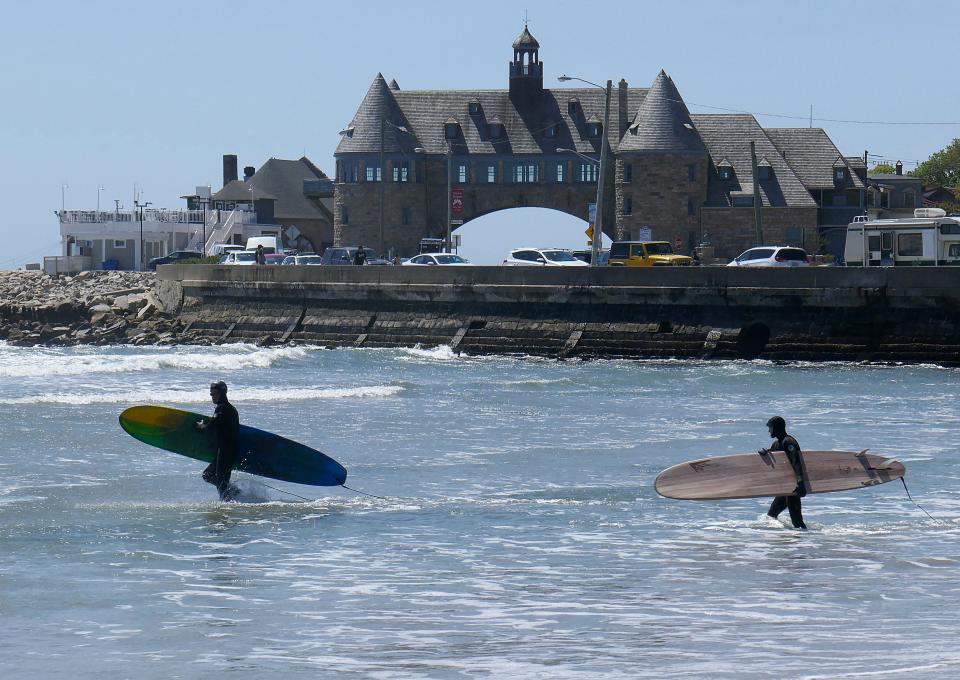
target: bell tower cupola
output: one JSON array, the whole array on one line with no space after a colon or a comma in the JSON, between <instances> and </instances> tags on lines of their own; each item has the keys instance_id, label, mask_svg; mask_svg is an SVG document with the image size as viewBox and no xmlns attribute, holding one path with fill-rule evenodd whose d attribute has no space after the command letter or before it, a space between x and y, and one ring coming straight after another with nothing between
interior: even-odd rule
<instances>
[{"instance_id":1,"label":"bell tower cupola","mask_svg":"<svg viewBox=\"0 0 960 680\"><path fill-rule=\"evenodd\" d=\"M513 43L513 60L510 64L510 77L509 90L511 99L516 103L533 103L540 99L543 91L543 64L538 58L539 44L525 24L524 30Z\"/></svg>"}]
</instances>

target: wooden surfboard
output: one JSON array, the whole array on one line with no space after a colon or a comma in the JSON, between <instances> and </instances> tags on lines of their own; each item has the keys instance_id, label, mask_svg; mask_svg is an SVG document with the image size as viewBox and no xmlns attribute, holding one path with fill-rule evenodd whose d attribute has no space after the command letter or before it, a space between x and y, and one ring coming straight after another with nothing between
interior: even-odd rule
<instances>
[{"instance_id":1,"label":"wooden surfboard","mask_svg":"<svg viewBox=\"0 0 960 680\"><path fill-rule=\"evenodd\" d=\"M777 451L762 455L751 453L705 458L682 463L662 471L655 480L655 489L661 495L669 498L693 500L712 500L793 495L796 485L795 474L784 452ZM883 456L845 451L802 451L802 457L808 494L842 491L873 486L902 478L906 468L898 461Z\"/></svg>"}]
</instances>

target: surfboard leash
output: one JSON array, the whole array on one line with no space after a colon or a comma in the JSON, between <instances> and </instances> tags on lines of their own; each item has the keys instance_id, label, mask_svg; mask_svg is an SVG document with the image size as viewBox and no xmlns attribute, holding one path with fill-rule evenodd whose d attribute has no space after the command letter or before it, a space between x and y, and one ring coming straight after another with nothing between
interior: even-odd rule
<instances>
[{"instance_id":1,"label":"surfboard leash","mask_svg":"<svg viewBox=\"0 0 960 680\"><path fill-rule=\"evenodd\" d=\"M345 484L341 484L342 487L349 490L362 495L383 500L389 500L388 498L372 494L349 487Z\"/></svg>"},{"instance_id":2,"label":"surfboard leash","mask_svg":"<svg viewBox=\"0 0 960 680\"><path fill-rule=\"evenodd\" d=\"M908 489L905 481L905 477L901 476L900 478L903 485L906 493L909 499L925 514L932 520L938 523L944 525L948 525L945 521L938 519L934 517L927 511L917 502L913 498Z\"/></svg>"},{"instance_id":3,"label":"surfboard leash","mask_svg":"<svg viewBox=\"0 0 960 680\"><path fill-rule=\"evenodd\" d=\"M258 482L267 488L289 495L307 502L314 502L314 499L310 499L288 491L275 487L269 485L262 482Z\"/></svg>"}]
</instances>

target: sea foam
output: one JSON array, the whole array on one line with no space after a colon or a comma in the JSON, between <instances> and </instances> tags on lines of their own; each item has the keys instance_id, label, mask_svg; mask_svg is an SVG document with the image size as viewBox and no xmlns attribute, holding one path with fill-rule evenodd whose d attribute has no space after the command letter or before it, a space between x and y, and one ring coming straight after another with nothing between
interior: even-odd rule
<instances>
[{"instance_id":1,"label":"sea foam","mask_svg":"<svg viewBox=\"0 0 960 680\"><path fill-rule=\"evenodd\" d=\"M150 403L155 404L196 404L209 402L204 389L139 389L141 390L105 391L81 394L73 393L48 393L30 396L0 399L1 405L55 404L70 405ZM394 396L404 390L403 386L391 385L342 388L230 388L230 398L231 402L261 402L302 401L320 399L382 398Z\"/></svg>"}]
</instances>

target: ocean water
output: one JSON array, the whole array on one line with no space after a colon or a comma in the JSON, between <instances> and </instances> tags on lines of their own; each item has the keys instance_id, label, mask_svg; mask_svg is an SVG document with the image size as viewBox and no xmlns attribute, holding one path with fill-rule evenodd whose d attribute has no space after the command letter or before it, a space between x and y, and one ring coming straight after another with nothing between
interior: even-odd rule
<instances>
[{"instance_id":1,"label":"ocean water","mask_svg":"<svg viewBox=\"0 0 960 680\"><path fill-rule=\"evenodd\" d=\"M958 371L929 366L779 365L764 362L578 361L457 357L447 349L343 350L235 345L206 348L16 348L0 345L0 674L5 678L318 678L939 678L960 676L957 612L960 601L960 489ZM855 492L810 496L804 502L808 533L765 518L766 499L688 503L660 498L651 485L660 469L695 457L750 451L769 443L764 422L781 413L804 448L869 449L904 460L911 493L935 519L928 518L895 483ZM214 379L226 379L243 422L301 440L337 458L349 470L348 485L384 498L237 475L243 502L222 504L200 477L201 463L142 445L119 429L116 415L129 404L160 403L211 413L206 386Z\"/></svg>"}]
</instances>

